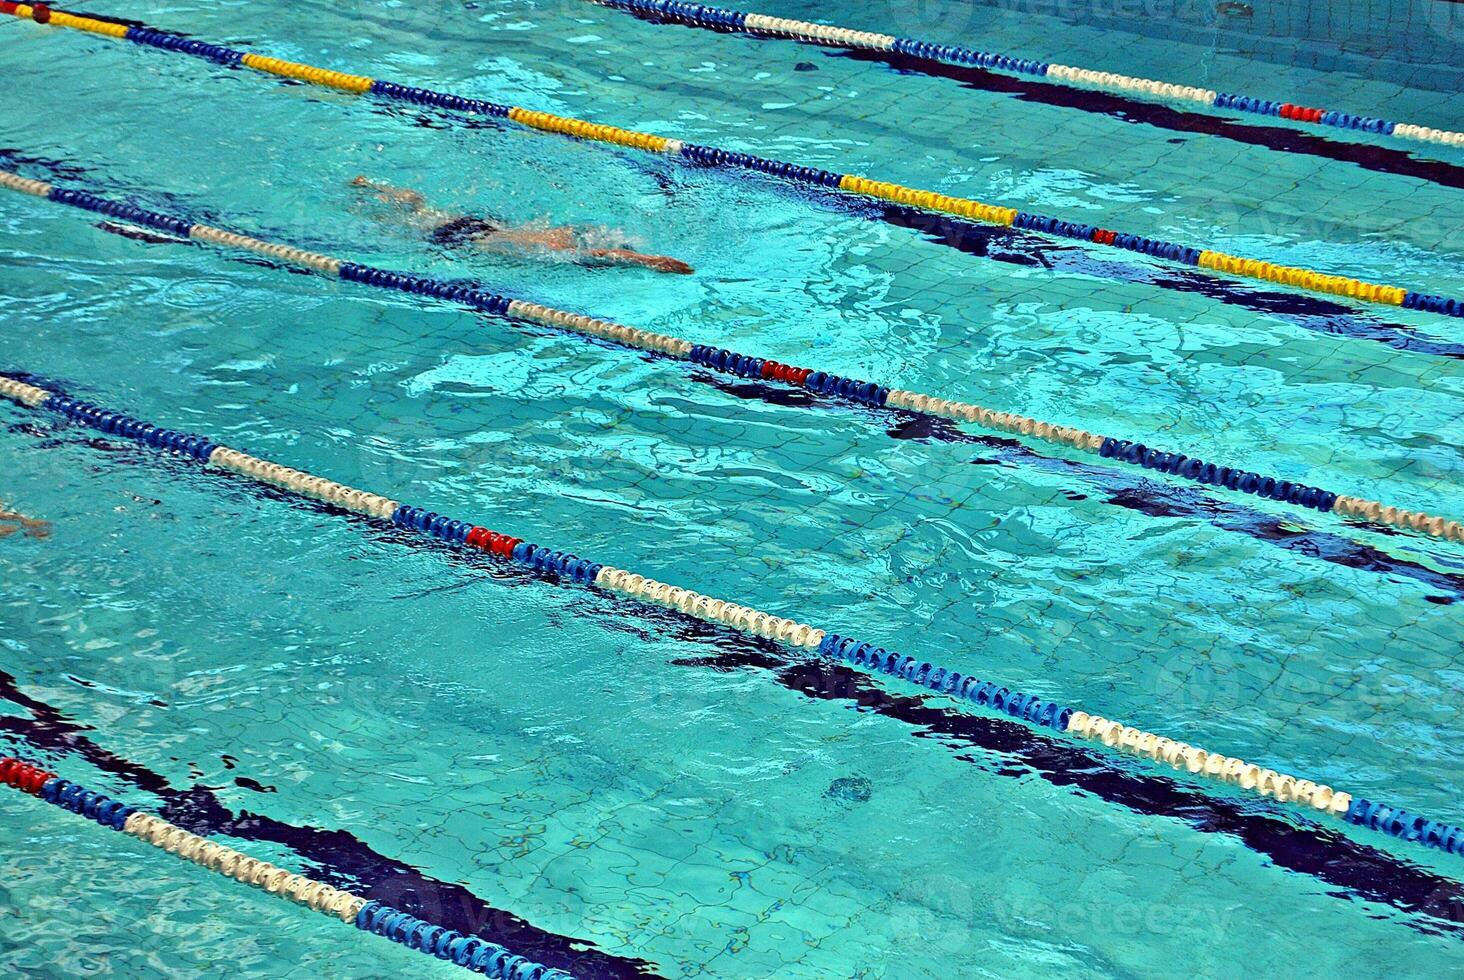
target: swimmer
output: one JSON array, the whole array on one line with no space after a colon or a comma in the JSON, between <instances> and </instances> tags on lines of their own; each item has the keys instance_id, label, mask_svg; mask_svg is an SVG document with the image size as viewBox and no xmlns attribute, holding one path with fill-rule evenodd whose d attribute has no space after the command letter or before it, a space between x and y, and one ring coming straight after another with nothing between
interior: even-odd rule
<instances>
[{"instance_id":1,"label":"swimmer","mask_svg":"<svg viewBox=\"0 0 1464 980\"><path fill-rule=\"evenodd\" d=\"M0 538L7 537L19 531L23 531L26 536L41 539L48 538L52 530L49 522L29 517L21 513L8 510L2 501L0 503Z\"/></svg>"},{"instance_id":2,"label":"swimmer","mask_svg":"<svg viewBox=\"0 0 1464 980\"><path fill-rule=\"evenodd\" d=\"M656 271L675 274L691 274L694 270L684 262L667 256L648 255L623 248L584 248L574 227L557 227L545 229L513 228L485 218L445 212L429 206L422 194L414 190L398 188L357 176L349 184L374 192L382 202L406 207L411 224L422 232L431 243L445 247L470 246L487 251L505 251L528 252L538 249L572 253L579 259L601 264L639 265Z\"/></svg>"}]
</instances>

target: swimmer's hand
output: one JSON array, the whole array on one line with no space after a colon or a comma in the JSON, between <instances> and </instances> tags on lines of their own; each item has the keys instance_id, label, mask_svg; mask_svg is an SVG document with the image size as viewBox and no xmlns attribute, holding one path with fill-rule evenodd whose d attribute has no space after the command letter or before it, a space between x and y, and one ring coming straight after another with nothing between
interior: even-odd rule
<instances>
[{"instance_id":1,"label":"swimmer's hand","mask_svg":"<svg viewBox=\"0 0 1464 980\"><path fill-rule=\"evenodd\" d=\"M640 265L656 271L674 274L691 274L695 271L691 266L677 259L667 256L648 255L625 249L596 249L587 254L592 258L612 262Z\"/></svg>"},{"instance_id":2,"label":"swimmer's hand","mask_svg":"<svg viewBox=\"0 0 1464 980\"><path fill-rule=\"evenodd\" d=\"M660 272L683 275L689 275L694 273L693 267L683 261L667 256L647 256L645 266Z\"/></svg>"}]
</instances>

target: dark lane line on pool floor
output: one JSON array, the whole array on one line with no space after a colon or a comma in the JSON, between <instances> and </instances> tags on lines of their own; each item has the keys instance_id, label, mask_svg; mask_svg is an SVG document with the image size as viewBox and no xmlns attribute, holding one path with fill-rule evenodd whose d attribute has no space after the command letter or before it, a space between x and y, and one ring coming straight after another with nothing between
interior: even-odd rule
<instances>
[{"instance_id":1,"label":"dark lane line on pool floor","mask_svg":"<svg viewBox=\"0 0 1464 980\"><path fill-rule=\"evenodd\" d=\"M577 601L600 623L653 642L656 627L688 642L712 643L721 653L710 658L675 662L718 669L755 667L769 671L785 687L822 700L844 701L919 729L920 733L949 737L989 751L1018 753L1025 765L1051 768L1044 778L1058 785L1071 785L1141 815L1178 818L1196 831L1232 835L1279 866L1345 889L1347 896L1385 903L1401 911L1429 917L1429 922L1409 922L1410 927L1431 933L1464 934L1464 885L1314 823L1274 812L1265 801L1231 801L1186 788L1167 776L1141 773L1086 748L1056 742L1011 721L933 707L925 696L888 694L873 678L836 664L794 660L774 644L668 610L601 593L585 593L573 585ZM560 585L552 573L538 575L498 565L489 557L374 522L334 506L219 473L219 481L242 495L278 502L303 512L341 516L371 539L417 551L428 550L449 565L509 586ZM547 961L557 948L513 936L522 953ZM604 616L606 598L614 607L631 608L643 627ZM466 894L463 924L471 927L481 901ZM413 887L434 888L439 884L407 868ZM163 458L163 471L180 476L187 463ZM125 451L97 439L87 443L112 452ZM1021 775L1025 770L1003 768L996 775ZM50 744L65 747L75 740L53 738ZM0 717L0 731L14 721ZM67 444L57 437L47 448ZM370 860L386 860L368 851ZM0 697L10 697L1 685Z\"/></svg>"},{"instance_id":2,"label":"dark lane line on pool floor","mask_svg":"<svg viewBox=\"0 0 1464 980\"><path fill-rule=\"evenodd\" d=\"M1302 528L1279 516L1210 497L1198 488L1160 483L1102 466L1043 455L1014 440L1002 437L967 434L947 419L910 413L897 413L897 421L890 426L885 418L875 420L892 439L974 445L992 451L996 459L972 459L974 465L996 461L1036 468L1097 486L1106 495L1103 502L1154 518L1202 520L1219 529L1240 534L1296 554L1353 569L1409 579L1440 593L1422 596L1428 602L1447 606L1464 597L1464 574L1439 571L1422 564L1322 530ZM693 372L689 377L737 398L793 408L811 408L825 400L805 391L789 391L759 382L741 382L708 372ZM1390 536L1402 536L1390 527L1367 523L1368 530ZM858 408L829 402L819 407L860 412ZM1067 490L1070 499L1083 499L1086 495ZM32 382L44 386L52 383L43 379Z\"/></svg>"},{"instance_id":3,"label":"dark lane line on pool floor","mask_svg":"<svg viewBox=\"0 0 1464 980\"><path fill-rule=\"evenodd\" d=\"M581 980L648 980L659 976L652 963L601 951L592 941L552 933L491 905L464 886L431 878L406 863L383 856L349 832L294 825L242 809L236 816L220 803L212 787L197 784L183 791L172 786L164 776L102 748L85 733L96 729L72 722L60 710L21 691L14 676L0 668L0 697L30 712L31 718L0 714L0 730L24 740L34 750L80 757L91 765L159 798L164 804L154 812L191 833L279 844L320 869L314 876L337 888L364 888L363 896L427 918L445 927L503 944L520 955L568 971Z\"/></svg>"},{"instance_id":4,"label":"dark lane line on pool floor","mask_svg":"<svg viewBox=\"0 0 1464 980\"><path fill-rule=\"evenodd\" d=\"M1260 808L1234 800L1202 795L1164 777L1128 771L1081 750L1045 737L1013 721L972 715L934 706L925 698L886 692L869 678L843 666L811 662L773 670L780 684L811 699L843 703L858 711L871 711L913 727L916 738L932 738L1010 757L1013 763L999 769L1000 775L1020 779L1027 771L1058 787L1072 787L1138 814L1176 820L1199 832L1228 835L1288 871L1307 875L1345 890L1355 898L1382 903L1429 920L1406 923L1421 932L1464 937L1464 885L1315 824L1295 825L1283 817L1261 816ZM980 763L958 754L958 760Z\"/></svg>"},{"instance_id":5,"label":"dark lane line on pool floor","mask_svg":"<svg viewBox=\"0 0 1464 980\"><path fill-rule=\"evenodd\" d=\"M930 696L889 693L872 677L841 665L812 660L793 661L772 643L736 634L655 606L636 618L650 620L682 641L709 643L718 649L713 655L673 660L674 665L725 672L753 669L770 675L780 686L815 701L827 701L905 724L917 738L931 739L954 749L964 746L1011 758L1014 763L982 771L1010 779L1032 774L1058 787L1070 787L1139 815L1176 819L1197 832L1230 836L1281 868L1317 879L1344 891L1328 891L1331 896L1383 903L1427 921L1408 921L1409 927L1428 934L1464 936L1464 884L1302 818L1295 818L1264 803L1219 798L1189 788L1168 777L1137 772L1085 748L1063 743L1014 721L935 706ZM606 624L653 643L654 632L612 619ZM979 759L957 753L959 761L979 765Z\"/></svg>"}]
</instances>

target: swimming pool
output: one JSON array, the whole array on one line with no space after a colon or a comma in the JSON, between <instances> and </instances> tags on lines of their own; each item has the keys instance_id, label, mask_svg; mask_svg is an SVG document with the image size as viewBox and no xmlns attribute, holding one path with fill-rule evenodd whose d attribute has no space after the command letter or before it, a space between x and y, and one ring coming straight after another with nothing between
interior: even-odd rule
<instances>
[{"instance_id":1,"label":"swimming pool","mask_svg":"<svg viewBox=\"0 0 1464 980\"><path fill-rule=\"evenodd\" d=\"M5 614L0 749L253 855L584 976L912 976L1280 971L1291 967L1433 975L1448 967L1464 916L1457 855L1284 805L885 677L478 556L7 403L0 500L53 526L51 536L0 538ZM0 372L350 484L908 653L1452 822L1458 821L1459 543L1176 478L990 427L872 406L319 275L293 275L270 257L113 233L129 222L0 194L10 348ZM433 109L365 99L6 17L0 65L37 95L4 110L4 170L359 263L447 280L737 351L1236 461L1264 474L1459 518L1459 319L1328 296L910 207ZM1464 150L1136 100L1111 103L868 55L652 23L577 0L440 7L118 3L95 11L314 65L575 117L1443 296L1464 296L1457 217ZM438 966L6 791L4 957L13 969L376 975ZM758 10L1306 101L1456 131L1449 89L1298 67L1247 58L1176 43L1026 12L944 3L919 8L765 3ZM596 240L683 258L694 276L436 249L347 184L357 173L419 190L435 205L519 225L596 225Z\"/></svg>"}]
</instances>

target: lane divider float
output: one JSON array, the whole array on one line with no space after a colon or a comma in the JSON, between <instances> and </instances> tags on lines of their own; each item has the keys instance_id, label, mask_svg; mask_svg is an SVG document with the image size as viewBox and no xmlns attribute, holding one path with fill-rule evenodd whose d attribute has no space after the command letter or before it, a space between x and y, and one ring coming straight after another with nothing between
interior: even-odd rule
<instances>
[{"instance_id":1,"label":"lane divider float","mask_svg":"<svg viewBox=\"0 0 1464 980\"><path fill-rule=\"evenodd\" d=\"M419 507L244 453L198 435L167 429L0 374L0 396L24 406L61 415L73 422L309 499L326 502L348 512L459 548L487 554L543 577L589 587L782 644L801 656L815 656L891 676L1036 726L1092 741L1207 779L1224 782L1282 802L1333 815L1430 848L1464 854L1464 828L1428 819L1395 806L1370 801L1319 783L1191 745L1030 694L788 618L670 584Z\"/></svg>"},{"instance_id":2,"label":"lane divider float","mask_svg":"<svg viewBox=\"0 0 1464 980\"><path fill-rule=\"evenodd\" d=\"M900 54L919 59L1041 78L1072 87L1096 89L1125 95L1184 102L1224 110L1234 110L1356 131L1453 146L1464 146L1464 132L1449 131L1357 114L1216 91L1207 87L1184 85L977 50L958 45L950 45L672 0L589 0L600 5L641 16L715 31L741 33L764 39L791 39L802 43Z\"/></svg>"},{"instance_id":3,"label":"lane divider float","mask_svg":"<svg viewBox=\"0 0 1464 980\"><path fill-rule=\"evenodd\" d=\"M117 38L166 51L188 54L225 65L244 67L345 92L506 119L532 129L657 153L703 165L752 171L838 191L1058 237L1112 247L1186 265L1320 293L1464 318L1464 300L1254 259L1118 231L849 174L843 174L607 125L334 71L209 44L147 27L131 26L47 10L43 20L35 16L36 7L0 1L0 13Z\"/></svg>"},{"instance_id":4,"label":"lane divider float","mask_svg":"<svg viewBox=\"0 0 1464 980\"><path fill-rule=\"evenodd\" d=\"M380 902L373 901L241 853L229 847L188 832L155 815L123 803L19 759L0 756L0 782L50 804L65 809L214 872L386 938L408 948L446 960L480 974L504 980L572 980L571 974L517 956L495 943L438 926Z\"/></svg>"},{"instance_id":5,"label":"lane divider float","mask_svg":"<svg viewBox=\"0 0 1464 980\"><path fill-rule=\"evenodd\" d=\"M913 411L1031 438L1215 487L1258 496L1306 509L1384 524L1446 540L1464 541L1464 523L1421 511L1412 511L1236 467L1220 465L1200 458L1026 416L779 362L499 295L476 287L434 278L389 271L290 246L266 241L0 170L0 187L128 221L178 236L261 254L352 282L458 303L492 315L518 319L695 364L744 378L781 382L869 408Z\"/></svg>"}]
</instances>

